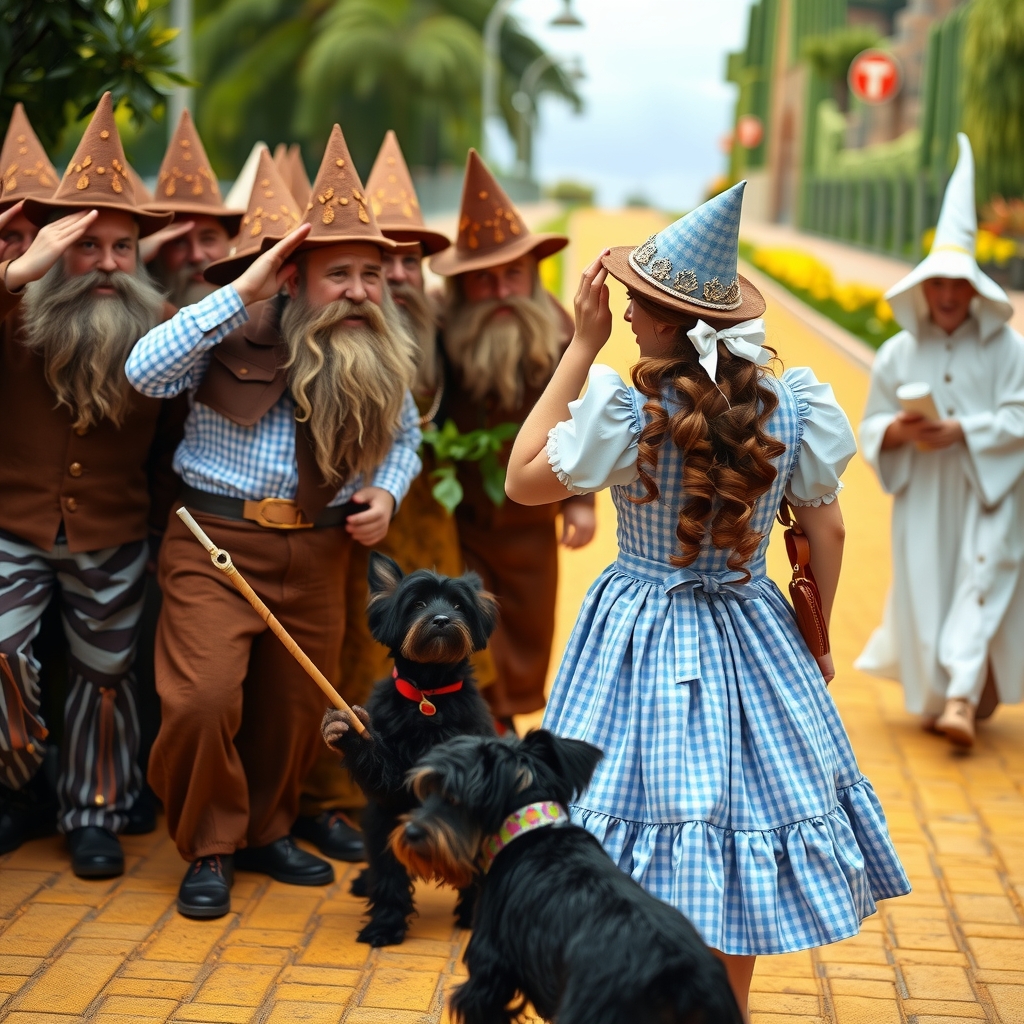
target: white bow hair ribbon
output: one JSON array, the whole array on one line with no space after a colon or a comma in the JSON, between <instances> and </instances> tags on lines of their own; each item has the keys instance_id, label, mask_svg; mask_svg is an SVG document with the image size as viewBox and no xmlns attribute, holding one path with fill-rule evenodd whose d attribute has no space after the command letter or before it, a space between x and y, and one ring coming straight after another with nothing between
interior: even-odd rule
<instances>
[{"instance_id":1,"label":"white bow hair ribbon","mask_svg":"<svg viewBox=\"0 0 1024 1024\"><path fill-rule=\"evenodd\" d=\"M718 341L722 342L730 353L742 359L762 365L769 362L773 356L763 346L766 339L765 326L762 318L748 320L716 332L711 326L701 320L687 334L699 356L699 363L715 383L718 363Z\"/></svg>"}]
</instances>

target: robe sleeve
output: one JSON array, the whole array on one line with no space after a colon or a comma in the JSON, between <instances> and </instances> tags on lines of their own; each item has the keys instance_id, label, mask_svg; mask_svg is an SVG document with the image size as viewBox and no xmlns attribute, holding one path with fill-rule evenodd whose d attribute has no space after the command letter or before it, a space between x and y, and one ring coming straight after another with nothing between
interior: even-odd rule
<instances>
[{"instance_id":1,"label":"robe sleeve","mask_svg":"<svg viewBox=\"0 0 1024 1024\"><path fill-rule=\"evenodd\" d=\"M548 461L561 483L574 494L592 493L611 486L629 484L637 478L638 440L643 424L638 395L624 383L615 371L605 365L594 365L588 374L588 389L583 397L569 404L571 418L555 425L549 432L547 446Z\"/></svg>"},{"instance_id":2,"label":"robe sleeve","mask_svg":"<svg viewBox=\"0 0 1024 1024\"><path fill-rule=\"evenodd\" d=\"M912 443L884 452L881 447L884 434L902 409L895 393L901 382L897 374L895 365L899 347L906 340L903 333L884 343L873 364L867 405L859 430L860 452L877 475L884 491L890 494L899 494L909 483L916 448Z\"/></svg>"},{"instance_id":3,"label":"robe sleeve","mask_svg":"<svg viewBox=\"0 0 1024 1024\"><path fill-rule=\"evenodd\" d=\"M782 380L790 389L796 399L801 422L800 449L786 488L786 498L793 506L817 506L833 503L842 487L840 477L856 451L856 443L849 420L835 398L831 385L817 380L812 370L806 367L797 367L784 372Z\"/></svg>"},{"instance_id":4,"label":"robe sleeve","mask_svg":"<svg viewBox=\"0 0 1024 1024\"><path fill-rule=\"evenodd\" d=\"M994 409L965 415L959 418L983 503L990 508L997 505L1014 487L1024 472L1024 339L1007 326L999 342L1004 346L1005 358L999 358L999 374L995 390L996 400ZM986 344L997 344L995 337Z\"/></svg>"}]
</instances>

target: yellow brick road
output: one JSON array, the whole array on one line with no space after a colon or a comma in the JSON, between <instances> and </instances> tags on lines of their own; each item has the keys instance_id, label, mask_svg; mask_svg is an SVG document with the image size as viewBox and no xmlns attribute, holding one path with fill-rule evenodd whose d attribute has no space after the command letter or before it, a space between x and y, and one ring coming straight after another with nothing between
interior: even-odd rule
<instances>
[{"instance_id":1,"label":"yellow brick road","mask_svg":"<svg viewBox=\"0 0 1024 1024\"><path fill-rule=\"evenodd\" d=\"M118 881L83 881L71 875L60 840L35 841L0 860L0 1019L10 1024L175 1021L197 1024L283 1024L287 1022L423 1024L444 1021L445 992L458 982L465 935L451 927L451 895L422 885L417 894L419 914L403 946L374 952L354 942L363 907L346 893L350 870L340 869L335 885L322 889L295 889L243 872L235 883L232 914L216 922L188 922L174 911L174 894L184 867L165 834L124 838L128 872ZM889 504L865 464L856 459L847 473L843 504L848 530L847 560L832 627L839 675L831 688L865 771L875 784L915 892L883 906L858 937L820 950L759 959L753 986L753 1024L949 1024L954 1021L1024 1022L1024 711L1001 708L970 756L958 755L920 729L902 708L898 686L854 673L851 663L879 617L889 576L888 545ZM866 375L783 309L768 309L769 338L786 365L810 365L834 385L840 401L855 421L864 405ZM663 223L650 212L582 212L573 218L564 274L570 296L580 269L602 246L640 242ZM564 557L556 650L561 648L589 582L614 556L614 516L606 494L599 500L600 532L591 548ZM624 292L614 286L615 333L602 359L625 373L635 352L628 329L620 320ZM786 577L776 544L770 567L777 579Z\"/></svg>"}]
</instances>

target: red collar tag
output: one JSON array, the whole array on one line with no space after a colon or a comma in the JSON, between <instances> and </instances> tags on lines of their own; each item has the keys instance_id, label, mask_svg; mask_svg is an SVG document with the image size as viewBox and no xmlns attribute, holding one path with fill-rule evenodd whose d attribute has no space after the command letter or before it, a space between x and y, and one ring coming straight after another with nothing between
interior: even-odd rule
<instances>
[{"instance_id":1,"label":"red collar tag","mask_svg":"<svg viewBox=\"0 0 1024 1024\"><path fill-rule=\"evenodd\" d=\"M436 706L427 698L431 696L451 693L459 691L463 686L463 681L461 680L444 687L423 691L398 675L397 667L393 667L392 675L398 692L408 699L419 702L419 711L426 716L433 716L436 712Z\"/></svg>"}]
</instances>

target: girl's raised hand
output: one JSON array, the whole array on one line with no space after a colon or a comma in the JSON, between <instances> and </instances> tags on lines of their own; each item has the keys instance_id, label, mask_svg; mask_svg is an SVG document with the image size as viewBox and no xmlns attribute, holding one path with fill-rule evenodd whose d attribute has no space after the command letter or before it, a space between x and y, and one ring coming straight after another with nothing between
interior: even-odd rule
<instances>
[{"instance_id":1,"label":"girl's raised hand","mask_svg":"<svg viewBox=\"0 0 1024 1024\"><path fill-rule=\"evenodd\" d=\"M575 339L595 355L610 337L612 326L612 319L609 302L609 291L606 282L608 272L602 265L602 260L609 250L604 250L584 272L574 301L575 315Z\"/></svg>"}]
</instances>

